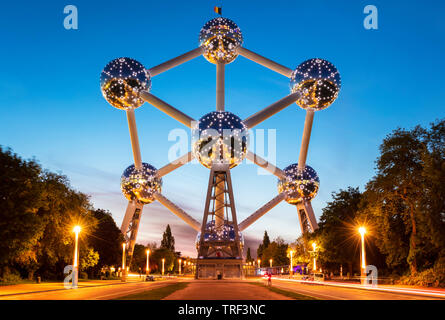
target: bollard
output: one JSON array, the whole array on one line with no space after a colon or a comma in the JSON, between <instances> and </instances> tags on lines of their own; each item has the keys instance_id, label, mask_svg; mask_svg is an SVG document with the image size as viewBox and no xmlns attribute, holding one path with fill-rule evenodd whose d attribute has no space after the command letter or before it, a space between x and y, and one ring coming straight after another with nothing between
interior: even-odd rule
<instances>
[{"instance_id":1,"label":"bollard","mask_svg":"<svg viewBox=\"0 0 445 320\"><path fill-rule=\"evenodd\" d=\"M37 276L36 281L39 285L41 282L41 277L39 276Z\"/></svg>"}]
</instances>

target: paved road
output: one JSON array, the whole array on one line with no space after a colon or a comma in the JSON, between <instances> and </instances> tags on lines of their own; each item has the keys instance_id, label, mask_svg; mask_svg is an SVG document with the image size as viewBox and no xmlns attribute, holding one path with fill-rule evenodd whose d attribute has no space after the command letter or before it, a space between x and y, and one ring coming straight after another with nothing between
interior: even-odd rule
<instances>
[{"instance_id":1,"label":"paved road","mask_svg":"<svg viewBox=\"0 0 445 320\"><path fill-rule=\"evenodd\" d=\"M164 300L291 300L291 298L275 293L265 288L253 285L245 281L234 281L224 280L220 281L192 280L185 289L179 290L166 297Z\"/></svg>"},{"instance_id":2,"label":"paved road","mask_svg":"<svg viewBox=\"0 0 445 320\"><path fill-rule=\"evenodd\" d=\"M0 287L0 299L15 300L107 300L155 289L180 281L186 281L190 283L186 289L176 291L165 299L170 300L179 300L183 299L192 300L286 300L290 298L270 291L264 288L247 283L249 281L262 281L260 280L250 279L246 281L211 281L174 278L170 280L151 282L136 282L122 283L118 281L100 281L85 283L80 283L79 289L73 290L63 289L63 283L32 285L24 285ZM352 288L347 288L323 285L309 284L274 279L272 282L274 287L325 300L397 300L438 299L438 297L415 294L407 294ZM30 292L32 291L44 291L42 292Z\"/></svg>"},{"instance_id":3,"label":"paved road","mask_svg":"<svg viewBox=\"0 0 445 320\"><path fill-rule=\"evenodd\" d=\"M274 287L303 294L306 295L325 300L432 300L441 299L437 297L405 293L397 293L382 291L377 291L366 289L347 288L323 285L301 283L274 279L272 282Z\"/></svg>"}]
</instances>

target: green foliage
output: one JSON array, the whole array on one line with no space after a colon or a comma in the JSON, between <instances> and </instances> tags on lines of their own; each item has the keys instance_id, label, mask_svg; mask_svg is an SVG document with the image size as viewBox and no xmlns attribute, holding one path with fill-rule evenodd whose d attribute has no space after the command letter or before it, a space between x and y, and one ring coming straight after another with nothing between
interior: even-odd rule
<instances>
[{"instance_id":1,"label":"green foliage","mask_svg":"<svg viewBox=\"0 0 445 320\"><path fill-rule=\"evenodd\" d=\"M439 257L444 255L445 245L445 191L443 181L445 181L445 119L431 125L430 129L425 129L419 126L411 130L397 129L385 138L380 148L381 154L377 161L377 174L367 185L361 212L376 228L376 243L378 247L386 256L386 263L391 268L403 272L408 266L412 275L419 271L430 268Z\"/></svg>"},{"instance_id":2,"label":"green foliage","mask_svg":"<svg viewBox=\"0 0 445 320\"><path fill-rule=\"evenodd\" d=\"M267 231L264 232L263 241L259 246L257 250L257 257L262 260L263 252L269 245L270 243L270 239L267 233ZM261 263L263 266L263 261Z\"/></svg>"},{"instance_id":3,"label":"green foliage","mask_svg":"<svg viewBox=\"0 0 445 320\"><path fill-rule=\"evenodd\" d=\"M163 248L159 248L154 251L150 258L151 269L154 269L156 273L157 272L161 273L162 271L162 259L165 259L165 263L164 265L165 269L165 273L174 271L174 268L176 257L175 253L170 250Z\"/></svg>"},{"instance_id":4,"label":"green foliage","mask_svg":"<svg viewBox=\"0 0 445 320\"><path fill-rule=\"evenodd\" d=\"M99 261L99 254L91 248L88 248L82 251L80 255L79 253L80 259L80 270L86 270L93 267L97 265Z\"/></svg>"},{"instance_id":5,"label":"green foliage","mask_svg":"<svg viewBox=\"0 0 445 320\"><path fill-rule=\"evenodd\" d=\"M253 258L251 256L251 252L250 248L247 249L246 258L246 262L252 262L253 260Z\"/></svg>"},{"instance_id":6,"label":"green foliage","mask_svg":"<svg viewBox=\"0 0 445 320\"><path fill-rule=\"evenodd\" d=\"M289 264L289 259L287 256L288 245L281 238L277 238L272 242L263 250L261 262L262 266L270 266L270 259L274 260L273 261L273 266L283 266Z\"/></svg>"},{"instance_id":7,"label":"green foliage","mask_svg":"<svg viewBox=\"0 0 445 320\"><path fill-rule=\"evenodd\" d=\"M166 249L171 251L174 252L175 250L175 240L172 234L171 230L170 225L167 225L166 229L163 235L163 239L162 239L160 248Z\"/></svg>"}]
</instances>

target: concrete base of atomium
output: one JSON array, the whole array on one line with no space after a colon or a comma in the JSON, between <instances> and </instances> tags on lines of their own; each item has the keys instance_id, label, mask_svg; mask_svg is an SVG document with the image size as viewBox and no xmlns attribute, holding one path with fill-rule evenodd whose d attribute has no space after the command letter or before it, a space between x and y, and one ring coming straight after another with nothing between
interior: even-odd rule
<instances>
[{"instance_id":1,"label":"concrete base of atomium","mask_svg":"<svg viewBox=\"0 0 445 320\"><path fill-rule=\"evenodd\" d=\"M196 270L195 279L217 280L228 279L244 279L243 266L243 260L241 259L206 258L204 259L197 259L196 264Z\"/></svg>"}]
</instances>

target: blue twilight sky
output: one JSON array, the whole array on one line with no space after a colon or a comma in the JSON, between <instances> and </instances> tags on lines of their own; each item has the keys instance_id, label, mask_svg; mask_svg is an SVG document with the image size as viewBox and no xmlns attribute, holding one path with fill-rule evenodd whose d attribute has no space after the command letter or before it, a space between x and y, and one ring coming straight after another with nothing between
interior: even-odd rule
<instances>
[{"instance_id":1,"label":"blue twilight sky","mask_svg":"<svg viewBox=\"0 0 445 320\"><path fill-rule=\"evenodd\" d=\"M66 174L75 188L90 195L95 206L110 210L119 226L127 204L119 189L120 174L133 162L125 113L108 105L101 95L99 81L100 71L112 59L123 56L133 57L148 68L197 47L199 30L206 21L214 17L213 7L222 1L137 1L133 0L119 1L29 1L17 0L0 3L0 59L0 145L9 147L25 158L36 157L45 168ZM397 127L410 128L417 124L425 125L444 116L444 67L445 3L440 0L360 0L278 1L224 0L223 14L237 23L244 35L244 46L291 68L309 58L318 57L328 59L337 66L342 76L342 90L338 99L330 108L316 113L308 161L321 177L321 190L313 205L318 217L333 191L350 186L360 186L361 190L374 173L374 164L382 138ZM240 57L226 68L226 109L244 118L289 94L289 79ZM215 108L215 67L199 56L193 61L153 78L152 92L196 119ZM143 160L159 168L168 163L168 149L175 143L167 139L171 129L187 129L146 103L136 113ZM163 193L199 220L203 212L208 170L198 164L189 164L164 178ZM252 164L243 164L232 171L239 222L277 194L275 176L259 175ZM282 168L297 161L305 113L295 104L261 124L258 129L272 129L276 129L277 165ZM194 256L194 232L173 215L155 203L145 208L138 242L159 241L167 223L171 224L178 250ZM300 233L295 207L282 203L244 233L248 244L254 250L266 229L273 238L280 236L292 242ZM77 5L79 13L79 29L68 31L63 28L63 8L69 4ZM379 30L365 30L363 8L369 4L376 5L379 11Z\"/></svg>"}]
</instances>

